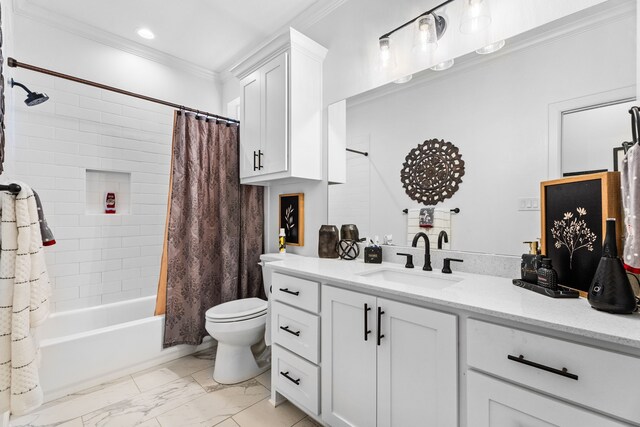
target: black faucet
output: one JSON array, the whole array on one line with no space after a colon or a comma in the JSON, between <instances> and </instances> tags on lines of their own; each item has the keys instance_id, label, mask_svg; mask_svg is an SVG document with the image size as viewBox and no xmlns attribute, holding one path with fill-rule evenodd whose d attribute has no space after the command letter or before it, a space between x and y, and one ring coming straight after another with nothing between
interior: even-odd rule
<instances>
[{"instance_id":1,"label":"black faucet","mask_svg":"<svg viewBox=\"0 0 640 427\"><path fill-rule=\"evenodd\" d=\"M462 259L444 258L443 266L442 271L443 274L451 274L452 272L450 265L451 262L463 262L463 260Z\"/></svg>"},{"instance_id":2,"label":"black faucet","mask_svg":"<svg viewBox=\"0 0 640 427\"><path fill-rule=\"evenodd\" d=\"M425 242L425 257L423 269L425 271L432 271L431 261L430 254L430 244L428 236L423 232L418 232L414 237L412 243L412 247L417 247L417 244L420 238L424 238Z\"/></svg>"},{"instance_id":3,"label":"black faucet","mask_svg":"<svg viewBox=\"0 0 640 427\"><path fill-rule=\"evenodd\" d=\"M437 250L438 249L442 250L442 246L443 238L445 243L448 243L448 235L446 231L445 230L441 230L438 236Z\"/></svg>"}]
</instances>

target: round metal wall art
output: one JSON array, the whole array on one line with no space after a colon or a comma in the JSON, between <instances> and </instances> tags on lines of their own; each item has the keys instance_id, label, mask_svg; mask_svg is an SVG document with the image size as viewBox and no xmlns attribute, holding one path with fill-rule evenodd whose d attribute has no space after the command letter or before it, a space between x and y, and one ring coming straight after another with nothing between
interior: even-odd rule
<instances>
[{"instance_id":1,"label":"round metal wall art","mask_svg":"<svg viewBox=\"0 0 640 427\"><path fill-rule=\"evenodd\" d=\"M417 147L411 150L405 159L401 172L401 180L407 194L410 198L426 205L433 205L452 197L458 189L465 172L465 165L458 148L450 142L436 139L431 139L425 141Z\"/></svg>"}]
</instances>

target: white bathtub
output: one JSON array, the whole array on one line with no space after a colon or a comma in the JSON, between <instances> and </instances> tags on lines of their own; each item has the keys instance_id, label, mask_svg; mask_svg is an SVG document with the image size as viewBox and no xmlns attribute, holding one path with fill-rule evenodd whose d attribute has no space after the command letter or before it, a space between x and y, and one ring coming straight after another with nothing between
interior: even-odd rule
<instances>
[{"instance_id":1,"label":"white bathtub","mask_svg":"<svg viewBox=\"0 0 640 427\"><path fill-rule=\"evenodd\" d=\"M210 346L214 343L209 338L199 347L182 345L162 350L164 316L154 316L155 295L132 300L82 309L53 313L37 333L40 340L41 353L40 380L47 401L135 372L139 370L183 356Z\"/></svg>"}]
</instances>

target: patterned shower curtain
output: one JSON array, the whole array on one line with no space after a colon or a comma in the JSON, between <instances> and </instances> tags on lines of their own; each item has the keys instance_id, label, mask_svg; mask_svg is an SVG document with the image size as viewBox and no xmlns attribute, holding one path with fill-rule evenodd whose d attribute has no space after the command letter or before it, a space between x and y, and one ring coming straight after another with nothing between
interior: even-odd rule
<instances>
[{"instance_id":1,"label":"patterned shower curtain","mask_svg":"<svg viewBox=\"0 0 640 427\"><path fill-rule=\"evenodd\" d=\"M200 344L207 333L205 329L205 312L214 305L241 298L264 296L259 258L263 250L263 187L239 185L239 128L235 124L231 126L183 112L175 112L173 146L167 228L156 310L156 315L165 311L164 348L180 344Z\"/></svg>"}]
</instances>

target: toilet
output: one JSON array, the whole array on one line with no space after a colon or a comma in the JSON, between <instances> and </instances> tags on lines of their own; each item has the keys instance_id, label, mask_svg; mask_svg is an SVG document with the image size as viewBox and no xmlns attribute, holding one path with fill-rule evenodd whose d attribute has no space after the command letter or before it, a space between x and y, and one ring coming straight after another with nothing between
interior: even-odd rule
<instances>
[{"instance_id":1,"label":"toilet","mask_svg":"<svg viewBox=\"0 0 640 427\"><path fill-rule=\"evenodd\" d=\"M259 298L245 298L220 304L206 311L205 316L206 331L218 342L213 378L217 382L221 384L233 384L248 380L262 373L270 368L270 348L265 343L265 329L267 324L268 310L268 302ZM270 254L261 256L262 266L267 262L283 259L282 255ZM269 296L271 280L268 274L263 274L265 294Z\"/></svg>"}]
</instances>

